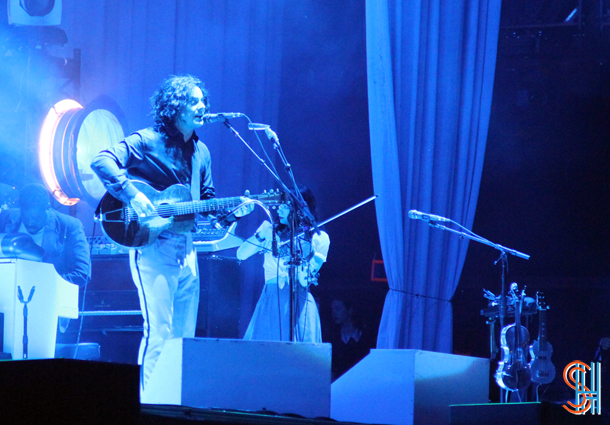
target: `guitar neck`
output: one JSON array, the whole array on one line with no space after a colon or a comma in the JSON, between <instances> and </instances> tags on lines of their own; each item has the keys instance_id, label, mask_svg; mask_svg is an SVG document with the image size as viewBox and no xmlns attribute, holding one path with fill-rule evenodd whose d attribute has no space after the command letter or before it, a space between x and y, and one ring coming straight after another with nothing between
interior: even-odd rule
<instances>
[{"instance_id":1,"label":"guitar neck","mask_svg":"<svg viewBox=\"0 0 610 425\"><path fill-rule=\"evenodd\" d=\"M181 202L176 204L177 208L186 209L183 214L196 213L202 213L222 210L236 207L243 202L241 197L231 197L229 198L214 198L207 200L187 202Z\"/></svg>"},{"instance_id":2,"label":"guitar neck","mask_svg":"<svg viewBox=\"0 0 610 425\"><path fill-rule=\"evenodd\" d=\"M520 297L515 303L515 344L517 350L521 350L521 343L520 339L521 333L521 305L522 300Z\"/></svg>"},{"instance_id":3,"label":"guitar neck","mask_svg":"<svg viewBox=\"0 0 610 425\"><path fill-rule=\"evenodd\" d=\"M547 334L546 313L546 309L540 309L539 312L539 341L542 346L546 345L547 339Z\"/></svg>"}]
</instances>

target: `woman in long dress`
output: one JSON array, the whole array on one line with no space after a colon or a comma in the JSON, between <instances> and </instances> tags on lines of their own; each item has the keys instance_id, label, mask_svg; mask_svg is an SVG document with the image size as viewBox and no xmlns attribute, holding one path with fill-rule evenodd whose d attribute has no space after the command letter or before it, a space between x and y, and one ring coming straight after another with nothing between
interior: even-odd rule
<instances>
[{"instance_id":1,"label":"woman in long dress","mask_svg":"<svg viewBox=\"0 0 610 425\"><path fill-rule=\"evenodd\" d=\"M241 260L245 260L257 252L264 251L264 260L263 264L265 279L264 287L244 337L248 340L290 341L290 299L289 268L285 263L290 259L289 244L282 245L282 241L288 237L290 208L283 204L278 207L276 225L265 220L253 235L244 242L237 251L237 257ZM319 312L315 301L309 290L310 284L317 284L316 278L318 271L326 260L330 243L329 235L321 230L316 232L296 238L296 246L304 261L297 269L296 300L296 321L294 331L295 341L322 343ZM301 192L315 218L315 200L309 189L303 188ZM274 232L278 248L278 257L273 256L273 246Z\"/></svg>"}]
</instances>

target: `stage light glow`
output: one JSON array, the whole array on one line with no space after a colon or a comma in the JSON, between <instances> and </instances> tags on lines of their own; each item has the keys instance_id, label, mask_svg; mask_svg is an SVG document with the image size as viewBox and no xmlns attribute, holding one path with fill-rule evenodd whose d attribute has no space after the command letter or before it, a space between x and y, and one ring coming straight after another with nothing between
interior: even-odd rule
<instances>
[{"instance_id":1,"label":"stage light glow","mask_svg":"<svg viewBox=\"0 0 610 425\"><path fill-rule=\"evenodd\" d=\"M54 158L54 151L56 135L59 123L65 115L69 119L79 110L83 109L83 106L73 100L66 99L56 103L47 115L43 123L39 139L39 162L44 184L56 200L62 204L67 206L74 205L81 200L78 198L71 198L67 196L61 188L55 173Z\"/></svg>"},{"instance_id":2,"label":"stage light glow","mask_svg":"<svg viewBox=\"0 0 610 425\"><path fill-rule=\"evenodd\" d=\"M45 118L39 138L39 164L45 185L57 201L64 205L74 205L84 199L92 206L96 206L105 192L105 188L90 166L93 157L99 152L112 146L124 138L125 117L120 108L112 99L102 96L85 107L72 100L64 100L54 105Z\"/></svg>"}]
</instances>

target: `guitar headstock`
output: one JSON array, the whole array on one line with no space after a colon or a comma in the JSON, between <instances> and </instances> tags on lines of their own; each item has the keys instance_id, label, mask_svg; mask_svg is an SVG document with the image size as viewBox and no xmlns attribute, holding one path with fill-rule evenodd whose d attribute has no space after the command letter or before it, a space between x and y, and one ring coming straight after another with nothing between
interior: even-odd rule
<instances>
[{"instance_id":1,"label":"guitar headstock","mask_svg":"<svg viewBox=\"0 0 610 425\"><path fill-rule=\"evenodd\" d=\"M549 308L547 304L546 305L545 297L543 292L539 291L536 295L537 301L537 306L538 310L548 310Z\"/></svg>"},{"instance_id":2,"label":"guitar headstock","mask_svg":"<svg viewBox=\"0 0 610 425\"><path fill-rule=\"evenodd\" d=\"M271 189L270 191L264 190L262 194L256 195L245 195L251 199L255 199L266 205L271 206L276 206L287 203L285 193L281 192L277 189Z\"/></svg>"}]
</instances>

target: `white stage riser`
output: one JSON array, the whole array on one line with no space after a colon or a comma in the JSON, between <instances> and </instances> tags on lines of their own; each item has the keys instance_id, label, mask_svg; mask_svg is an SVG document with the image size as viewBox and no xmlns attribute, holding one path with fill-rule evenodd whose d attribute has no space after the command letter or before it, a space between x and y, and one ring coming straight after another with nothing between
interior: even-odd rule
<instances>
[{"instance_id":1,"label":"white stage riser","mask_svg":"<svg viewBox=\"0 0 610 425\"><path fill-rule=\"evenodd\" d=\"M373 349L370 354L332 384L331 418L340 421L409 425L422 424L448 425L450 420L450 404L488 403L489 391L489 360L478 358L417 350L403 350Z\"/></svg>"},{"instance_id":2,"label":"white stage riser","mask_svg":"<svg viewBox=\"0 0 610 425\"><path fill-rule=\"evenodd\" d=\"M60 277L52 264L42 263L19 259L1 258L0 263L0 312L4 313L4 337L3 346L4 352L11 354L13 359L23 359L23 338L24 328L23 305L18 298L18 288L21 288L24 301L28 300L31 289L35 287L31 301L27 304L28 312L27 324L28 344L28 359L45 359L54 357L58 317L78 318L78 286L70 283Z\"/></svg>"},{"instance_id":3,"label":"white stage riser","mask_svg":"<svg viewBox=\"0 0 610 425\"><path fill-rule=\"evenodd\" d=\"M141 397L142 403L180 405L201 408L213 408L258 411L267 410L279 413L295 413L309 418L330 416L331 344L319 344L198 338L168 340Z\"/></svg>"}]
</instances>

